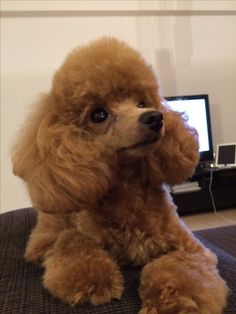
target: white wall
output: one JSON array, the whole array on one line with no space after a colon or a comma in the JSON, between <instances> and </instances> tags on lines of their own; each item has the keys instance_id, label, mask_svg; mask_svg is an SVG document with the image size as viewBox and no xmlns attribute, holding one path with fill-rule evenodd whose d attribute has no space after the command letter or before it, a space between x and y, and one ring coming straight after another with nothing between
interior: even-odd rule
<instances>
[{"instance_id":1,"label":"white wall","mask_svg":"<svg viewBox=\"0 0 236 314\"><path fill-rule=\"evenodd\" d=\"M52 75L59 66L68 52L74 47L104 35L115 36L125 41L140 51L152 65L161 82L163 96L172 95L209 93L210 99L214 145L219 143L236 141L236 3L228 1L142 1L92 1L93 5L88 1L33 1L3 1L3 16L1 20L1 70L2 74L1 85L1 212L31 205L21 180L12 175L9 151L12 142L17 135L17 131L23 122L29 108L40 92L47 91L50 87Z\"/></svg>"}]
</instances>

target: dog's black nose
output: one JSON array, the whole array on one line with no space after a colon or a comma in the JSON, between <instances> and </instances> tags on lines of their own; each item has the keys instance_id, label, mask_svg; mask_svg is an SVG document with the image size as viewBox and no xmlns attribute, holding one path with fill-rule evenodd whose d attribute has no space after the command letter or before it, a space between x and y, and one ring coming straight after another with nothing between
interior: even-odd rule
<instances>
[{"instance_id":1,"label":"dog's black nose","mask_svg":"<svg viewBox=\"0 0 236 314\"><path fill-rule=\"evenodd\" d=\"M159 132L163 125L163 117L162 113L155 111L150 111L142 114L139 118L139 122L143 124L151 130L157 133Z\"/></svg>"}]
</instances>

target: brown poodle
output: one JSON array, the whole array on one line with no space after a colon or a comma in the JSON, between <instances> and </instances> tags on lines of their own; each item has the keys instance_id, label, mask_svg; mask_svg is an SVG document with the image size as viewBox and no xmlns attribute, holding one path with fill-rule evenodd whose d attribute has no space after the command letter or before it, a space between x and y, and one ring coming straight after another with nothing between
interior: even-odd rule
<instances>
[{"instance_id":1,"label":"brown poodle","mask_svg":"<svg viewBox=\"0 0 236 314\"><path fill-rule=\"evenodd\" d=\"M166 107L158 93L158 85L153 72L137 51L114 39L104 38L72 52L55 75L51 90L39 100L20 136L13 152L14 173L25 180L34 207L38 209L38 222L31 235L25 254L26 261L41 263L45 269L43 284L53 295L70 304L82 303L88 301L95 305L108 302L113 298L120 299L123 289L123 278L119 266L127 264L143 265L139 291L142 302L141 314L156 313L160 314L181 313L221 314L226 302L227 286L218 273L216 256L201 244L186 227L179 217L165 184L173 185L182 182L191 176L198 161L197 133L187 125L182 116Z\"/></svg>"}]
</instances>

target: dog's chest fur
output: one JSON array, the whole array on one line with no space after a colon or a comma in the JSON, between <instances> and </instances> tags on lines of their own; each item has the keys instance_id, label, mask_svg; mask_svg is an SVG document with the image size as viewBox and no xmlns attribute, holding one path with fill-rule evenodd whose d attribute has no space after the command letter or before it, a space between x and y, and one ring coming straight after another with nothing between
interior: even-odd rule
<instances>
[{"instance_id":1,"label":"dog's chest fur","mask_svg":"<svg viewBox=\"0 0 236 314\"><path fill-rule=\"evenodd\" d=\"M166 198L163 190L156 190L154 194L153 191L144 190L139 184L133 184L132 186L128 185L122 187L111 191L100 203L94 212L83 211L77 215L77 228L83 235L93 240L98 244L105 249L121 264L126 264L131 263L135 265L141 265L145 264L152 259L160 256L164 254L169 250L171 245L163 231L167 222L166 219L168 208L164 214L163 208L165 209Z\"/></svg>"}]
</instances>

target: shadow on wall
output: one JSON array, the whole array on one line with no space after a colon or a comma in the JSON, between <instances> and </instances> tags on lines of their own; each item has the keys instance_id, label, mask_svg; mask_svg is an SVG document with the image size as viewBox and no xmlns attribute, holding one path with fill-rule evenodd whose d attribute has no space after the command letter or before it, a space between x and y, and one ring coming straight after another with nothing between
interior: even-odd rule
<instances>
[{"instance_id":1,"label":"shadow on wall","mask_svg":"<svg viewBox=\"0 0 236 314\"><path fill-rule=\"evenodd\" d=\"M155 67L159 76L161 84L161 89L163 96L173 96L181 94L181 86L187 82L193 80L192 69L193 45L191 17L185 16L184 18L181 16L176 16L173 18L168 20L168 28L170 32L167 37L170 38L167 40L166 36L162 36L163 40L162 46L167 48L159 49L155 49ZM166 26L167 21L165 21ZM186 91L183 93L186 94Z\"/></svg>"},{"instance_id":2,"label":"shadow on wall","mask_svg":"<svg viewBox=\"0 0 236 314\"><path fill-rule=\"evenodd\" d=\"M175 69L173 53L168 49L159 49L155 51L155 67L157 70L157 74L159 82L160 88L160 92L163 97L165 96L169 96L176 95L177 93L177 79Z\"/></svg>"}]
</instances>

